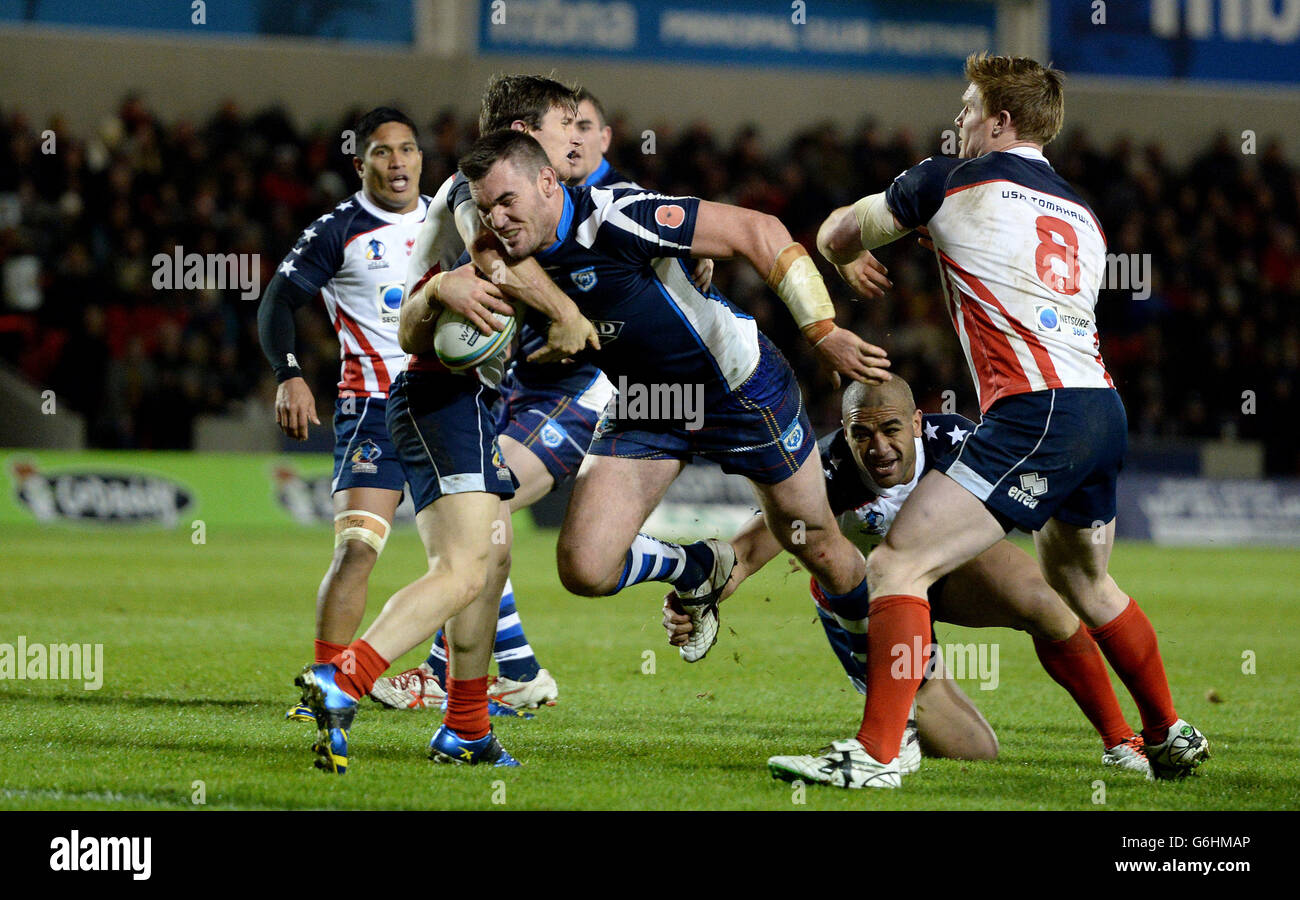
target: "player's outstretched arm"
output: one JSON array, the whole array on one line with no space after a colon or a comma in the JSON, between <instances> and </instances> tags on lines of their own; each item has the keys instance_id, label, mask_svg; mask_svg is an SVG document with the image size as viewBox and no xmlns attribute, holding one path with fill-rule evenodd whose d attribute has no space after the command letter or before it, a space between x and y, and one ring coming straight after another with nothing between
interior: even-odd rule
<instances>
[{"instance_id":1,"label":"player's outstretched arm","mask_svg":"<svg viewBox=\"0 0 1300 900\"><path fill-rule=\"evenodd\" d=\"M794 241L785 226L775 217L749 209L700 200L691 247L691 255L725 259L743 255L783 301L838 386L840 375L859 381L878 383L889 380L889 361L884 350L864 341L855 334L835 325L833 304L815 264L803 246Z\"/></svg>"},{"instance_id":2,"label":"player's outstretched arm","mask_svg":"<svg viewBox=\"0 0 1300 900\"><path fill-rule=\"evenodd\" d=\"M555 285L536 260L530 257L514 260L502 253L498 239L485 228L480 230L468 248L475 265L482 272L489 273L492 280L507 295L540 311L551 320L546 346L528 357L528 361L551 362L570 357L589 346L597 350L601 347L594 326L579 310L576 304Z\"/></svg>"},{"instance_id":3,"label":"player's outstretched arm","mask_svg":"<svg viewBox=\"0 0 1300 900\"><path fill-rule=\"evenodd\" d=\"M835 210L823 223L818 232L817 247L822 256L834 265L841 276L857 294L868 299L878 299L884 296L884 290L893 286L887 277L887 270L865 246L860 225L855 212L856 206L846 206ZM898 225L886 208L885 212L893 224ZM879 196L883 206L883 193ZM874 198L863 198L868 202Z\"/></svg>"}]
</instances>

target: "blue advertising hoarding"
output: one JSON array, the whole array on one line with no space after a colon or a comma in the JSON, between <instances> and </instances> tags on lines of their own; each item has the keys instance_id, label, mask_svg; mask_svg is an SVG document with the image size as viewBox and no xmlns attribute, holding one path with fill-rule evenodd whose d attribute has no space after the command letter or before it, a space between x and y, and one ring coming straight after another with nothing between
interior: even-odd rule
<instances>
[{"instance_id":1,"label":"blue advertising hoarding","mask_svg":"<svg viewBox=\"0 0 1300 900\"><path fill-rule=\"evenodd\" d=\"M1118 499L1117 532L1120 537L1152 540L1159 544L1182 545L1269 545L1300 546L1300 479L1210 479L1125 472L1120 476Z\"/></svg>"},{"instance_id":2,"label":"blue advertising hoarding","mask_svg":"<svg viewBox=\"0 0 1300 900\"><path fill-rule=\"evenodd\" d=\"M153 0L113 0L109 2L87 2L83 0L0 0L0 24L25 24L133 31L182 32L192 37L239 36L288 36L356 42L412 43L414 38L412 4L407 0L379 3L368 0Z\"/></svg>"},{"instance_id":3,"label":"blue advertising hoarding","mask_svg":"<svg viewBox=\"0 0 1300 900\"><path fill-rule=\"evenodd\" d=\"M479 46L482 53L557 53L676 63L741 64L748 66L800 66L956 75L969 52L994 49L996 14L994 4L973 0L920 3L889 0L766 2L762 0L715 0L709 3L638 0L485 0L480 5Z\"/></svg>"},{"instance_id":4,"label":"blue advertising hoarding","mask_svg":"<svg viewBox=\"0 0 1300 900\"><path fill-rule=\"evenodd\" d=\"M1050 37L1052 62L1068 73L1182 79L1300 84L1300 0L1087 0L1051 0Z\"/></svg>"}]
</instances>

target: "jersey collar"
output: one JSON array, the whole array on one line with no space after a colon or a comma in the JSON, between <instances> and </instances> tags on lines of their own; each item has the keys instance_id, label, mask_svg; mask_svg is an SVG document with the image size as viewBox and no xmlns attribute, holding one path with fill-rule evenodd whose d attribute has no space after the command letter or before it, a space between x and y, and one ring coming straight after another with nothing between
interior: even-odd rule
<instances>
[{"instance_id":1,"label":"jersey collar","mask_svg":"<svg viewBox=\"0 0 1300 900\"><path fill-rule=\"evenodd\" d=\"M598 184L606 175L610 171L611 167L608 159L602 158L601 164L579 185L589 187Z\"/></svg>"},{"instance_id":2,"label":"jersey collar","mask_svg":"<svg viewBox=\"0 0 1300 900\"><path fill-rule=\"evenodd\" d=\"M1027 159L1041 162L1051 167L1050 163L1042 152L1032 147L1015 147L1001 152L1017 155Z\"/></svg>"},{"instance_id":3,"label":"jersey collar","mask_svg":"<svg viewBox=\"0 0 1300 900\"><path fill-rule=\"evenodd\" d=\"M571 229L574 212L574 208L570 190L567 186L562 186L564 203L561 217L557 225L555 241L545 248L537 252L534 256L544 258L557 250L563 243L568 236Z\"/></svg>"},{"instance_id":4,"label":"jersey collar","mask_svg":"<svg viewBox=\"0 0 1300 900\"><path fill-rule=\"evenodd\" d=\"M389 224L417 224L423 222L426 216L428 203L425 195L420 195L416 209L408 213L403 214L390 212L381 208L369 200L363 189L356 192L354 196L361 208L374 217Z\"/></svg>"}]
</instances>

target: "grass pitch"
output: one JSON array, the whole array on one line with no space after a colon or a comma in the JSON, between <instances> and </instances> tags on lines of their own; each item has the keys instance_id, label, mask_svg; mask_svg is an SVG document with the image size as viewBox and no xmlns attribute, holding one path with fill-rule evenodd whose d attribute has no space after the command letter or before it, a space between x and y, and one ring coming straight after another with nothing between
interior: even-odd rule
<instances>
[{"instance_id":1,"label":"grass pitch","mask_svg":"<svg viewBox=\"0 0 1300 900\"><path fill-rule=\"evenodd\" d=\"M99 691L72 681L0 680L0 809L89 809L226 809L967 809L1293 809L1300 805L1300 706L1293 701L1300 678L1300 555L1293 551L1260 549L1171 549L1131 543L1117 547L1111 570L1154 621L1179 712L1211 738L1214 757L1197 776L1179 784L1154 783L1100 766L1100 741L1063 690L1040 669L1028 637L1018 632L938 626L940 643L997 642L999 685L982 691L977 680L960 682L998 733L1002 756L988 763L929 760L896 791L850 792L814 787L798 792L765 772L769 754L807 752L855 732L862 707L828 649L806 593L806 575L779 559L723 606L722 635L706 661L686 666L666 643L659 623L660 585L640 585L615 598L582 599L564 593L554 572L554 534L518 525L513 581L529 641L560 684L560 703L530 721L493 719L502 743L526 765L515 771L436 766L425 759L425 747L440 718L436 711L394 712L364 700L352 734L352 767L345 778L327 776L311 768L313 726L284 721L283 712L297 696L292 677L310 655L314 594L333 544L327 529L207 534L206 544L193 545L189 532L113 532L9 527L0 531L5 554L0 642L103 644L105 675ZM408 528L392 539L372 578L370 614L424 567L417 537ZM1139 724L1132 702L1116 681L1125 716ZM400 671L423 657L417 650L394 665Z\"/></svg>"}]
</instances>

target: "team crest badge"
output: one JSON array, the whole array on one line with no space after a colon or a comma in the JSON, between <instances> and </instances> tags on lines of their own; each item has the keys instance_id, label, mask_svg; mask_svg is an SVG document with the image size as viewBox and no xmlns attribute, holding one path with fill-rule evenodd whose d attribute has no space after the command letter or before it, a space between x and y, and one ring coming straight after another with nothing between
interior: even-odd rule
<instances>
[{"instance_id":1,"label":"team crest badge","mask_svg":"<svg viewBox=\"0 0 1300 900\"><path fill-rule=\"evenodd\" d=\"M382 455L382 449L371 440L368 439L357 446L350 457L352 464L352 473L357 474L376 474L378 470L375 463Z\"/></svg>"},{"instance_id":2,"label":"team crest badge","mask_svg":"<svg viewBox=\"0 0 1300 900\"><path fill-rule=\"evenodd\" d=\"M576 286L582 291L587 292L596 286L597 282L597 277L594 270L594 266L590 266L571 273L571 277Z\"/></svg>"},{"instance_id":3,"label":"team crest badge","mask_svg":"<svg viewBox=\"0 0 1300 900\"><path fill-rule=\"evenodd\" d=\"M372 260L379 260L383 258L386 251L385 245L380 241L376 239L371 239L367 245L366 258Z\"/></svg>"},{"instance_id":4,"label":"team crest badge","mask_svg":"<svg viewBox=\"0 0 1300 900\"><path fill-rule=\"evenodd\" d=\"M787 451L794 452L801 446L804 438L804 431L800 422L797 419L788 430L782 435L781 442Z\"/></svg>"},{"instance_id":5,"label":"team crest badge","mask_svg":"<svg viewBox=\"0 0 1300 900\"><path fill-rule=\"evenodd\" d=\"M560 446L563 442L566 436L565 431L561 428L553 423L548 421L542 427L539 434L542 444L548 448L554 449Z\"/></svg>"}]
</instances>

